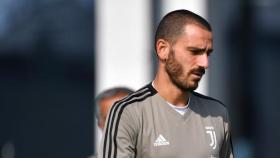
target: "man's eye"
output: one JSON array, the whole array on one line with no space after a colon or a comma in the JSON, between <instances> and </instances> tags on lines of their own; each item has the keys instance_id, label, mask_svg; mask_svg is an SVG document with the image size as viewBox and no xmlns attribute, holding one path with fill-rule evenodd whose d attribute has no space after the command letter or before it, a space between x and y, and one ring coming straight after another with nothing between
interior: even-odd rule
<instances>
[{"instance_id":1,"label":"man's eye","mask_svg":"<svg viewBox=\"0 0 280 158\"><path fill-rule=\"evenodd\" d=\"M191 50L191 52L195 55L199 55L203 53L203 51L199 50Z\"/></svg>"}]
</instances>

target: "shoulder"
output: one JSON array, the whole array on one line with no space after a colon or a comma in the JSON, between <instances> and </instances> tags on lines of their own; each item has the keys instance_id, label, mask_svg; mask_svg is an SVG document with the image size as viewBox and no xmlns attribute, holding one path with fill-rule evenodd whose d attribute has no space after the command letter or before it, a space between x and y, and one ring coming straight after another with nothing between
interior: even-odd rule
<instances>
[{"instance_id":1,"label":"shoulder","mask_svg":"<svg viewBox=\"0 0 280 158\"><path fill-rule=\"evenodd\" d=\"M219 113L223 115L227 115L228 111L228 109L226 105L224 103L217 99L195 92L192 92L192 96L191 101L193 99L200 108L205 109L210 112L215 113Z\"/></svg>"},{"instance_id":2,"label":"shoulder","mask_svg":"<svg viewBox=\"0 0 280 158\"><path fill-rule=\"evenodd\" d=\"M156 94L150 87L151 86L147 85L122 99L116 102L115 102L110 111L108 119L108 124L114 124L114 126L119 126L123 127L120 129L129 129L129 131L137 131L137 130L139 126L139 120L141 117L141 112L143 108L143 104L144 106L147 104L147 100Z\"/></svg>"},{"instance_id":3,"label":"shoulder","mask_svg":"<svg viewBox=\"0 0 280 158\"><path fill-rule=\"evenodd\" d=\"M126 111L130 112L128 113L135 112L143 106L141 105L145 105L146 101L147 100L148 100L157 93L155 89L150 84L147 85L134 92L122 99L116 102L113 106L111 110L111 112L119 113L128 112Z\"/></svg>"},{"instance_id":4,"label":"shoulder","mask_svg":"<svg viewBox=\"0 0 280 158\"><path fill-rule=\"evenodd\" d=\"M192 92L193 96L194 96L199 99L205 102L213 103L214 104L218 104L226 108L226 105L219 100L205 95L195 92Z\"/></svg>"}]
</instances>

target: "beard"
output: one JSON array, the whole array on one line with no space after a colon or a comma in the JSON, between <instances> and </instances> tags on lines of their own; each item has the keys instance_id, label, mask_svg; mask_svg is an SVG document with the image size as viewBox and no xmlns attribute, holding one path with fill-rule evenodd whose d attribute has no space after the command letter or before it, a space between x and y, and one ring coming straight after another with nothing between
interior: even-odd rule
<instances>
[{"instance_id":1,"label":"beard","mask_svg":"<svg viewBox=\"0 0 280 158\"><path fill-rule=\"evenodd\" d=\"M184 74L184 69L182 65L175 59L174 54L174 50L172 49L169 53L168 59L166 61L165 69L171 80L173 84L177 86L180 89L184 91L191 91L195 90L198 86L198 83L200 79L189 81L190 77L189 75L190 75L193 73L198 73L202 75L205 73L205 69L203 68L196 68L192 69L186 74Z\"/></svg>"}]
</instances>

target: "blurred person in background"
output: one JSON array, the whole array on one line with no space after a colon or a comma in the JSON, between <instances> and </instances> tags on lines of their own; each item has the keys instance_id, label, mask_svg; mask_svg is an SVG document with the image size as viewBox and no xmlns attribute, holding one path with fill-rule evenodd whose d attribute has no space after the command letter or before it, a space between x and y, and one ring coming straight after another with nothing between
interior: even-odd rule
<instances>
[{"instance_id":1,"label":"blurred person in background","mask_svg":"<svg viewBox=\"0 0 280 158\"><path fill-rule=\"evenodd\" d=\"M203 157L220 158L232 158L233 156L228 112L226 107L219 101L204 95L194 92L209 65L209 56L213 50L213 43L212 30L210 24L200 16L187 10L175 10L163 17L157 29L155 37L155 46L158 59L158 70L154 80L149 84L113 105L108 116L104 131L99 153L99 158L159 158L163 157L182 158L190 157L193 158Z\"/></svg>"},{"instance_id":2,"label":"blurred person in background","mask_svg":"<svg viewBox=\"0 0 280 158\"><path fill-rule=\"evenodd\" d=\"M133 90L129 88L125 87L113 87L102 92L97 96L95 100L96 112L96 116L99 129L103 132L104 127L107 115L112 106L115 102L120 100L122 99L133 92ZM95 154L95 155L90 158L96 158L97 156L97 154ZM99 145L98 143L97 145Z\"/></svg>"},{"instance_id":3,"label":"blurred person in background","mask_svg":"<svg viewBox=\"0 0 280 158\"><path fill-rule=\"evenodd\" d=\"M100 93L96 98L96 102L95 104L97 109L96 110L97 114L96 114L98 122L98 126L102 131L104 128L104 127L107 115L112 106L116 101L120 100L131 93L133 93L133 90L129 88L125 87L113 87L115 88L111 88Z\"/></svg>"}]
</instances>

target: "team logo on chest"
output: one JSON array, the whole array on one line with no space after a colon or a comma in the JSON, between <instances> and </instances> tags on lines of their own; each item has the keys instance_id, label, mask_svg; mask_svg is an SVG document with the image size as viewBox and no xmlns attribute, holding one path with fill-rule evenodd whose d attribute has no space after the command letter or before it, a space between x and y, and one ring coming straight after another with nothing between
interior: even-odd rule
<instances>
[{"instance_id":1,"label":"team logo on chest","mask_svg":"<svg viewBox=\"0 0 280 158\"><path fill-rule=\"evenodd\" d=\"M216 149L217 145L217 143L216 134L213 126L206 126L205 129L206 129L206 133L210 136L210 141L209 145L213 150Z\"/></svg>"},{"instance_id":2,"label":"team logo on chest","mask_svg":"<svg viewBox=\"0 0 280 158\"><path fill-rule=\"evenodd\" d=\"M158 146L169 145L169 141L168 141L160 134L156 140L155 139L154 146Z\"/></svg>"}]
</instances>

